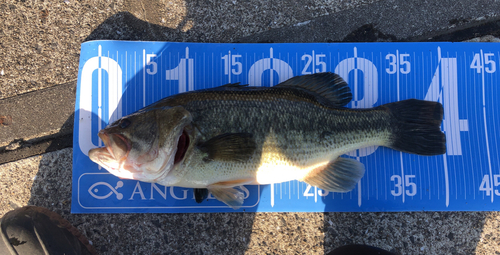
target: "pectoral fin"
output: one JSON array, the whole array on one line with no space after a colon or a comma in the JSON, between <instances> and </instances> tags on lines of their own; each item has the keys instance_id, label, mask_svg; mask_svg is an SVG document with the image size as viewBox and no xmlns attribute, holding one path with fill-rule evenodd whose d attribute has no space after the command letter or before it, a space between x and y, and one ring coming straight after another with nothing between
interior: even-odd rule
<instances>
[{"instance_id":1,"label":"pectoral fin","mask_svg":"<svg viewBox=\"0 0 500 255\"><path fill-rule=\"evenodd\" d=\"M348 158L338 158L329 164L323 169L319 169L309 174L309 175L302 180L311 185L327 191L338 192L347 192L351 191L363 176L365 171L363 164L356 160Z\"/></svg>"},{"instance_id":2,"label":"pectoral fin","mask_svg":"<svg viewBox=\"0 0 500 255\"><path fill-rule=\"evenodd\" d=\"M243 162L249 159L254 153L256 149L256 144L251 134L245 133L229 133L216 136L203 143L199 145L200 150L208 154L207 159L212 160L230 161L234 161Z\"/></svg>"}]
</instances>

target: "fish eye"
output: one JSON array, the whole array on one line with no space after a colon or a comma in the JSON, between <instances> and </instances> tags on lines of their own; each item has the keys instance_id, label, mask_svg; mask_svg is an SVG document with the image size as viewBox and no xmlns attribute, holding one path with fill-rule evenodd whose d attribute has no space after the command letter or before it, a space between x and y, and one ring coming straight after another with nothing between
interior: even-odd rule
<instances>
[{"instance_id":1,"label":"fish eye","mask_svg":"<svg viewBox=\"0 0 500 255\"><path fill-rule=\"evenodd\" d=\"M128 127L131 123L131 121L129 119L125 118L121 120L119 125L120 127L120 128L124 129Z\"/></svg>"}]
</instances>

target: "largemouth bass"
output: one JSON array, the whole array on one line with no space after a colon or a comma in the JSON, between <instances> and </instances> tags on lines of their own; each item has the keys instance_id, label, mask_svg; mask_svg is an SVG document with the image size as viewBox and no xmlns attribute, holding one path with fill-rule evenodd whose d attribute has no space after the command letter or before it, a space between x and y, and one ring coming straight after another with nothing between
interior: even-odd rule
<instances>
[{"instance_id":1,"label":"largemouth bass","mask_svg":"<svg viewBox=\"0 0 500 255\"><path fill-rule=\"evenodd\" d=\"M112 123L98 134L106 147L91 149L88 157L118 177L156 183L167 186L207 189L219 200L233 208L241 207L244 199L243 193L234 187L249 184L268 184L294 180L300 180L324 190L334 192L347 192L353 189L364 174L364 165L355 159L338 157L348 152L368 146L384 146L400 151L422 155L436 155L446 153L445 136L440 128L443 116L443 108L440 103L413 99L383 105L369 109L351 109L343 107L352 100L352 94L346 82L336 74L328 72L294 77L273 87L253 87L236 84L228 84L215 88L189 92L170 96Z\"/></svg>"}]
</instances>

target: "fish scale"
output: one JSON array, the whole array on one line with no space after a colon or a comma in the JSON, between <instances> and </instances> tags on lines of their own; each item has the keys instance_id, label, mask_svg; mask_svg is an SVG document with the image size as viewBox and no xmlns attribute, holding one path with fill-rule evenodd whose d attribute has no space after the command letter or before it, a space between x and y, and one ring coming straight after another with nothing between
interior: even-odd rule
<instances>
[{"instance_id":1,"label":"fish scale","mask_svg":"<svg viewBox=\"0 0 500 255\"><path fill-rule=\"evenodd\" d=\"M320 162L333 160L340 155L355 148L377 144L384 144L390 132L389 119L389 114L382 110L352 110L345 108L331 108L306 102L296 102L272 100L272 91L260 91L255 93L260 98L269 98L269 100L250 101L242 100L197 101L194 94L193 101L185 105L186 109L193 114L193 122L199 127L206 127L199 130L206 137L213 137L223 133L234 133L243 132L253 134L256 142L259 146L252 159L237 166L223 164L207 164L185 165L191 170L185 178L199 183L205 180L206 185L226 179L237 179L243 176L254 177L257 173L260 166L277 162L276 166L285 166L303 168ZM223 176L214 175L210 178L206 175L199 176L199 171L216 172L228 168L228 174ZM232 94L234 98L255 96L250 92L243 92L239 94ZM321 134L325 132L336 134L328 139L321 139ZM221 113L232 118L220 118ZM366 130L377 130L371 133Z\"/></svg>"},{"instance_id":2,"label":"fish scale","mask_svg":"<svg viewBox=\"0 0 500 255\"><path fill-rule=\"evenodd\" d=\"M440 129L443 113L442 104L419 100L408 100L387 104L371 109L350 109L342 107L353 98L347 85L336 73L319 73L294 77L271 88L250 87L237 84L228 84L217 88L184 93L166 98L116 121L99 133L107 148L92 149L89 153L90 158L118 176L158 183L162 185L192 188L206 188L219 200L236 209L243 204L244 194L233 187L249 184L268 184L293 180L300 180L327 191L344 192L351 191L365 172L364 165L354 159L338 158L344 153L368 146L379 145L411 153L426 155L441 154L445 152L445 138ZM113 155L125 155L118 158Z\"/></svg>"}]
</instances>

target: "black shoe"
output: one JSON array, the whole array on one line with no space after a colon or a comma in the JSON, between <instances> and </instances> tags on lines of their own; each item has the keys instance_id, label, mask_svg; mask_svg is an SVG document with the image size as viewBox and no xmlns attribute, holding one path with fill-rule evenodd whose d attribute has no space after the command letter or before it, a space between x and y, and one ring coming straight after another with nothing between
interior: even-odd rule
<instances>
[{"instance_id":1,"label":"black shoe","mask_svg":"<svg viewBox=\"0 0 500 255\"><path fill-rule=\"evenodd\" d=\"M394 253L378 248L366 245L352 244L354 245L348 245L337 248L326 255L395 255Z\"/></svg>"},{"instance_id":2,"label":"black shoe","mask_svg":"<svg viewBox=\"0 0 500 255\"><path fill-rule=\"evenodd\" d=\"M87 239L72 225L58 214L42 207L30 206L26 206L9 212L2 217L0 221L0 254L34 254L64 254L68 255L73 254L97 254L95 250L89 243Z\"/></svg>"}]
</instances>

